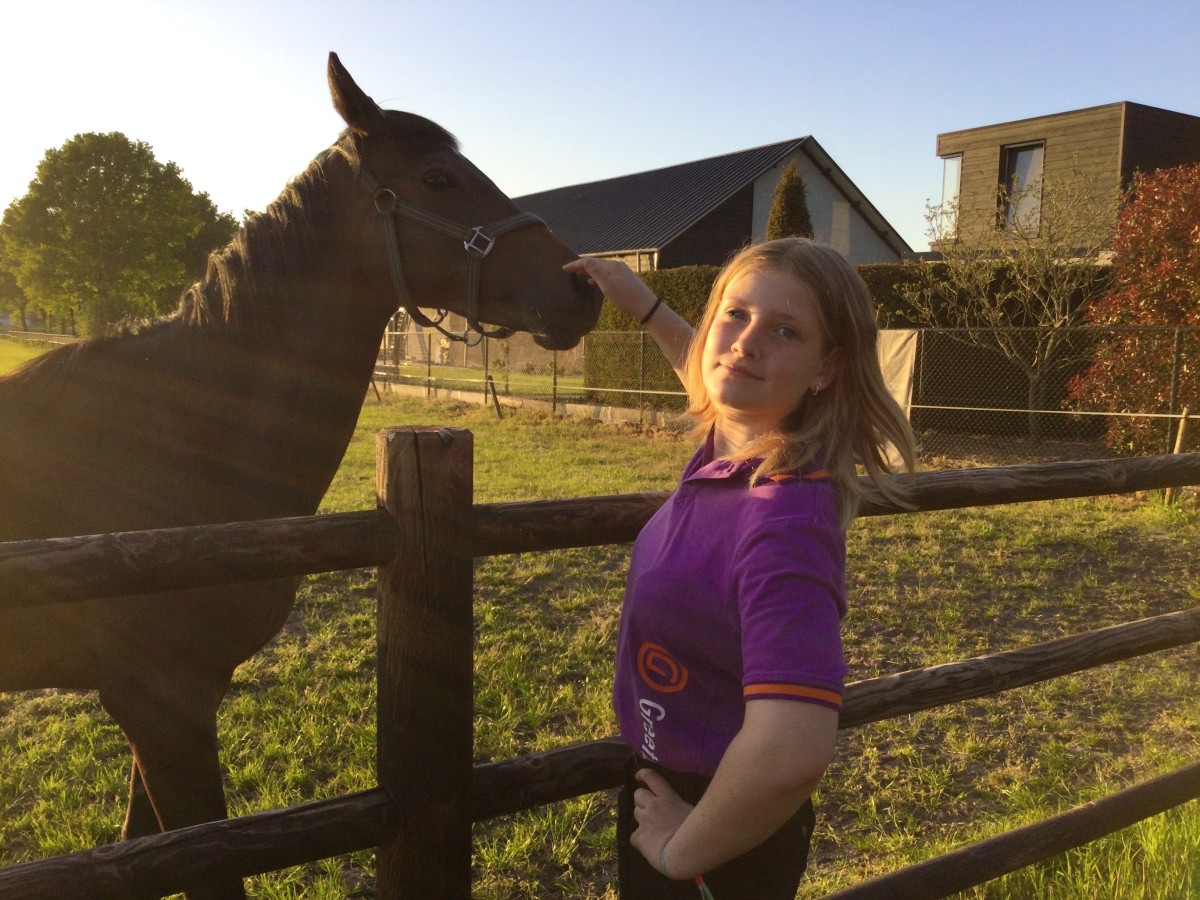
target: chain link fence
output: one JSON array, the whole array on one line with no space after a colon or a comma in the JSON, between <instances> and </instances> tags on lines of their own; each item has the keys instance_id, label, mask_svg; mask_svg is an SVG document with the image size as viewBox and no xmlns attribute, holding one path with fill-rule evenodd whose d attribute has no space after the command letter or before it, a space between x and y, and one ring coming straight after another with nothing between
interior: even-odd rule
<instances>
[{"instance_id":1,"label":"chain link fence","mask_svg":"<svg viewBox=\"0 0 1200 900\"><path fill-rule=\"evenodd\" d=\"M920 329L913 367L910 416L925 458L998 464L1174 451L1191 423L1190 445L1200 448L1200 327L1082 328ZM569 351L549 351L537 346L529 335L517 334L508 339L453 342L400 316L386 332L375 368L375 387L388 386L429 397L452 396L478 402L527 401L561 414L585 414L607 419L664 423L685 409L687 397L647 332L593 332ZM62 343L79 339L52 334L7 330L5 336L18 341Z\"/></svg>"},{"instance_id":2,"label":"chain link fence","mask_svg":"<svg viewBox=\"0 0 1200 900\"><path fill-rule=\"evenodd\" d=\"M1040 460L1093 458L1131 451L1109 444L1114 436L1137 432L1145 452L1173 452L1185 408L1196 426L1200 413L1200 328L1088 329L921 329L912 376L910 417L925 455L998 464ZM376 382L407 386L433 397L456 391L483 402L509 398L540 401L559 413L610 411L615 418L660 422L685 409L686 397L649 335L643 332L592 332L574 350L554 352L537 347L527 334L465 346L417 326L387 332L376 371ZM1088 377L1098 361L1107 366L1107 382Z\"/></svg>"},{"instance_id":3,"label":"chain link fence","mask_svg":"<svg viewBox=\"0 0 1200 900\"><path fill-rule=\"evenodd\" d=\"M466 342L452 341L437 331L414 324L401 317L385 332L375 370L376 384L422 389L430 397L446 394L482 394L547 402L554 411L570 403L583 401L586 395L584 369L588 345L585 341L568 351L550 351L537 346L529 334L519 333L503 340L483 338ZM461 329L461 323L451 320L445 324Z\"/></svg>"},{"instance_id":4,"label":"chain link fence","mask_svg":"<svg viewBox=\"0 0 1200 900\"><path fill-rule=\"evenodd\" d=\"M926 452L965 458L994 447L1003 455L1037 459L1066 459L1134 452L1172 453L1186 411L1191 418L1200 414L1198 364L1200 360L1200 329L1183 327L1139 328L1078 328L920 329L919 347L914 368L910 418Z\"/></svg>"},{"instance_id":5,"label":"chain link fence","mask_svg":"<svg viewBox=\"0 0 1200 900\"><path fill-rule=\"evenodd\" d=\"M528 334L519 333L503 340L484 338L466 342L452 341L440 333L398 317L384 336L375 370L375 384L415 390L429 397L462 396L499 405L499 397L547 403L551 411L569 414L584 406L593 415L598 407L610 409L613 418L661 420L686 408L686 394L649 335L641 332L592 332L576 347L566 351L550 351L537 346ZM451 330L462 324L452 317L447 323Z\"/></svg>"}]
</instances>

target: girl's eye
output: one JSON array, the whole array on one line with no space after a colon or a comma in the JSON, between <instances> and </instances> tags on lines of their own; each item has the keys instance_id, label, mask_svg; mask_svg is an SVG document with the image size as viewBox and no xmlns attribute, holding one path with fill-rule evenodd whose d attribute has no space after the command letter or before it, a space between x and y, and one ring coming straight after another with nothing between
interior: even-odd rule
<instances>
[{"instance_id":1,"label":"girl's eye","mask_svg":"<svg viewBox=\"0 0 1200 900\"><path fill-rule=\"evenodd\" d=\"M778 333L783 337L787 339L792 339L797 337L797 332L792 328L787 326L783 326L778 329Z\"/></svg>"}]
</instances>

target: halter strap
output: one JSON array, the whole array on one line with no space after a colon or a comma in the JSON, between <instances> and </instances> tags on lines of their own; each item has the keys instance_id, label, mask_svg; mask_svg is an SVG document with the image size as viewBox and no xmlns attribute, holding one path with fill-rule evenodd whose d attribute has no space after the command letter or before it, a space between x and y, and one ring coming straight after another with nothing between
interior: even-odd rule
<instances>
[{"instance_id":1,"label":"halter strap","mask_svg":"<svg viewBox=\"0 0 1200 900\"><path fill-rule=\"evenodd\" d=\"M499 237L508 232L529 225L547 225L540 217L528 212L519 212L487 225L468 227L401 201L393 191L383 186L364 164L360 169L360 178L371 193L374 206L381 218L390 270L402 306L413 320L424 326L434 328L450 339L473 346L485 337L505 338L513 333L513 329L501 327L485 330L479 323L478 314L482 261L490 253ZM441 325L447 314L447 310L439 310L438 318L431 320L420 311L406 282L395 229L395 216L403 216L433 229L462 240L467 257L467 297L466 310L467 330L461 335L449 331ZM478 336L473 343L468 337L473 330Z\"/></svg>"}]
</instances>

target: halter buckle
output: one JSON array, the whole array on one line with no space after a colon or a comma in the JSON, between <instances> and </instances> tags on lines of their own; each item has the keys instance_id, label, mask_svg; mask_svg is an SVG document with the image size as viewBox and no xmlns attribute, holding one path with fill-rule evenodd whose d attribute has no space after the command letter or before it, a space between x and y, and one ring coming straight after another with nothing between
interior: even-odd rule
<instances>
[{"instance_id":1,"label":"halter buckle","mask_svg":"<svg viewBox=\"0 0 1200 900\"><path fill-rule=\"evenodd\" d=\"M378 213L383 216L390 216L394 214L397 208L398 200L397 195L390 189L381 187L373 193L373 203Z\"/></svg>"},{"instance_id":2,"label":"halter buckle","mask_svg":"<svg viewBox=\"0 0 1200 900\"><path fill-rule=\"evenodd\" d=\"M468 237L463 242L464 249L468 252L477 254L481 258L486 257L491 251L495 243L495 238L488 235L483 231L483 226L475 226Z\"/></svg>"}]
</instances>

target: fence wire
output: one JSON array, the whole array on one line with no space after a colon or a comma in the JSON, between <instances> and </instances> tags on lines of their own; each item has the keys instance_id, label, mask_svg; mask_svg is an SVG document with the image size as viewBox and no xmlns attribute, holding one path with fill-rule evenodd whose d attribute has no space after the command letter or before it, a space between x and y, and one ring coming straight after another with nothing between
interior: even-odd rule
<instances>
[{"instance_id":1,"label":"fence wire","mask_svg":"<svg viewBox=\"0 0 1200 900\"><path fill-rule=\"evenodd\" d=\"M1181 448L1200 447L1200 327L1095 328L920 329L912 382L910 417L925 457L1002 464L1174 451L1189 422L1191 434ZM569 413L574 405L609 408L619 415L652 412L659 418L684 411L687 396L647 332L593 332L571 351L549 351L537 346L529 335L519 333L506 340L481 339L478 343L453 342L400 316L385 333L375 371L375 383L416 386L430 396L451 390L486 398L510 397L545 402L551 411ZM71 336L4 329L4 337L29 343L54 344L80 340Z\"/></svg>"},{"instance_id":2,"label":"fence wire","mask_svg":"<svg viewBox=\"0 0 1200 900\"><path fill-rule=\"evenodd\" d=\"M389 329L384 337L375 371L377 382L424 387L432 397L435 391L458 391L542 401L565 412L572 403L632 410L683 411L686 397L675 376L648 334L629 332L592 332L575 348L565 351L549 351L537 346L528 334L517 334L503 340L485 338L474 344L453 341L424 327L412 325L404 329Z\"/></svg>"},{"instance_id":3,"label":"fence wire","mask_svg":"<svg viewBox=\"0 0 1200 900\"><path fill-rule=\"evenodd\" d=\"M1085 328L921 329L912 380L911 419L926 454L999 463L1104 456L1128 452L1136 437L1145 452L1172 453L1185 409L1190 410L1194 434L1200 426L1200 329L1180 327L1107 329ZM483 339L474 347L451 341L424 328L389 329L380 352L377 380L426 387L545 401L564 413L573 404L670 413L684 410L686 398L672 370L645 332L593 332L571 351L546 351L522 333L504 341ZM1097 367L1106 371L1106 381L1096 381Z\"/></svg>"},{"instance_id":4,"label":"fence wire","mask_svg":"<svg viewBox=\"0 0 1200 900\"><path fill-rule=\"evenodd\" d=\"M1200 412L1200 380L1196 369L1200 354L1200 329L1179 327L1106 329L1084 328L921 329L913 380L911 420L925 447L964 457L983 446L1006 444L1018 452L1023 448L1038 458L1078 458L1081 452L1102 455L1136 452L1170 453L1174 447L1185 409L1193 416Z\"/></svg>"}]
</instances>

